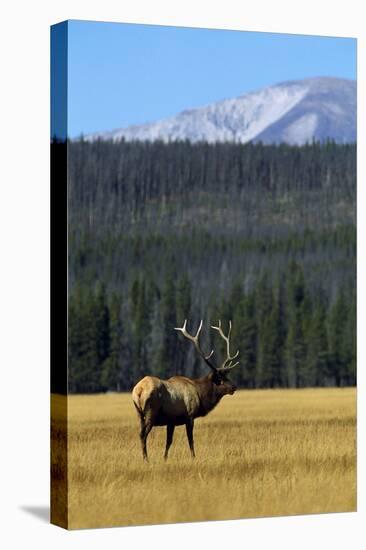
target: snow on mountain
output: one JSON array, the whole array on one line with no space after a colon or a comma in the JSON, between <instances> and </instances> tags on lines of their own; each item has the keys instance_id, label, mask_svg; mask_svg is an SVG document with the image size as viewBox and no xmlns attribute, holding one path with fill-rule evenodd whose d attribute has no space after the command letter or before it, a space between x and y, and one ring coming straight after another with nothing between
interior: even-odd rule
<instances>
[{"instance_id":1,"label":"snow on mountain","mask_svg":"<svg viewBox=\"0 0 366 550\"><path fill-rule=\"evenodd\" d=\"M156 140L171 141L188 139L193 142L202 141L214 142L231 141L244 143L250 141L261 141L265 143L279 143L302 144L316 140L323 141L330 138L338 142L351 142L356 140L356 81L337 78L318 77L295 81L285 82L232 99L223 100L204 107L186 110L173 117L154 122L87 136L90 140L97 139Z\"/></svg>"}]
</instances>

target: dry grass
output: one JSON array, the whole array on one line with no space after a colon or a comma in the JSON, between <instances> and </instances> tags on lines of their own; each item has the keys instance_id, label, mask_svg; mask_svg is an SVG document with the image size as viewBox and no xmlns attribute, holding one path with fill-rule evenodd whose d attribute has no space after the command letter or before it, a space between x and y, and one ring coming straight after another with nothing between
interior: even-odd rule
<instances>
[{"instance_id":1,"label":"dry grass","mask_svg":"<svg viewBox=\"0 0 366 550\"><path fill-rule=\"evenodd\" d=\"M238 518L328 512L354 511L356 507L356 389L332 389L242 391L224 398L217 408L204 419L198 419L195 424L196 461L190 458L184 427L177 428L168 463L162 460L165 441L165 428L154 428L148 440L149 464L143 463L138 435L138 420L129 394L68 397L68 490L68 528L77 528Z\"/></svg>"}]
</instances>

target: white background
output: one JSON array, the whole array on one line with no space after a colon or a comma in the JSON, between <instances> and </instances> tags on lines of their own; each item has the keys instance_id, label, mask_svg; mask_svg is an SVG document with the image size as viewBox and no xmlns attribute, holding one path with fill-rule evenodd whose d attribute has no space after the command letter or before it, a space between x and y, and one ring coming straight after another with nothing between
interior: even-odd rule
<instances>
[{"instance_id":1,"label":"white background","mask_svg":"<svg viewBox=\"0 0 366 550\"><path fill-rule=\"evenodd\" d=\"M1 171L0 190L0 347L1 389L0 476L0 541L3 548L83 548L160 548L213 548L232 547L284 549L362 548L361 534L365 518L365 458L364 385L365 294L362 283L365 279L364 210L365 204L366 34L361 1L315 0L256 0L235 2L227 0L217 3L212 0L158 1L63 0L58 2L14 1L2 4L0 40L1 63L0 106ZM358 211L359 250L358 254L359 306L358 336L359 344L359 513L148 527L120 528L67 532L49 524L46 517L49 495L49 151L49 25L71 18L298 33L357 37L359 94L358 111L359 134Z\"/></svg>"}]
</instances>

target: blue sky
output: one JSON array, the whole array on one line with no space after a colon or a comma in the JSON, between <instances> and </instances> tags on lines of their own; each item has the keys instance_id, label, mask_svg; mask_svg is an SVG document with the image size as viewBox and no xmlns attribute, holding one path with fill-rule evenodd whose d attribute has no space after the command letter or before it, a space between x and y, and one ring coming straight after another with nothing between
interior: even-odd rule
<instances>
[{"instance_id":1,"label":"blue sky","mask_svg":"<svg viewBox=\"0 0 366 550\"><path fill-rule=\"evenodd\" d=\"M68 133L70 137L152 121L173 115L184 109L199 106L230 97L234 97L282 81L315 76L332 76L356 79L356 40L351 38L335 38L238 31L231 31L80 21L69 21L68 26Z\"/></svg>"}]
</instances>

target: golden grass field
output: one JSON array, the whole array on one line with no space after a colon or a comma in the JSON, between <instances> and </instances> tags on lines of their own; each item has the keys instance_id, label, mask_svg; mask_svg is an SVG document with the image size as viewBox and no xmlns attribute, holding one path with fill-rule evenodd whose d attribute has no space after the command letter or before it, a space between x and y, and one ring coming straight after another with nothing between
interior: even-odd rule
<instances>
[{"instance_id":1,"label":"golden grass field","mask_svg":"<svg viewBox=\"0 0 366 550\"><path fill-rule=\"evenodd\" d=\"M148 439L149 464L142 461L139 437L139 424L130 394L113 394L90 396L52 396L53 438L62 438L58 414L67 398L68 416L68 528L80 528L196 521L301 514L354 511L356 506L356 388L332 389L238 391L234 396L226 396L206 418L197 419L195 423L196 460L190 456L184 427L177 427L168 462L163 461L166 428L154 428ZM54 494L64 475L57 462L57 444L53 451Z\"/></svg>"}]
</instances>

